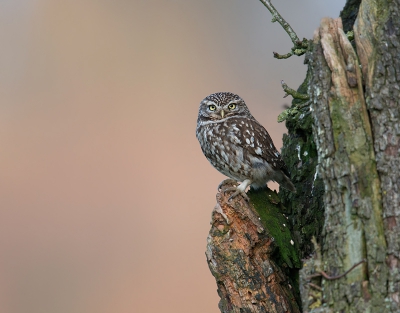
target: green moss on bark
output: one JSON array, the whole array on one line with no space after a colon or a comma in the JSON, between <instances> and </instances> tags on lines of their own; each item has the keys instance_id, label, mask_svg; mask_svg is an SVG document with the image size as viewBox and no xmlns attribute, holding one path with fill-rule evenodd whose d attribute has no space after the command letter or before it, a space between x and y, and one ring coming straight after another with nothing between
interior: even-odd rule
<instances>
[{"instance_id":1,"label":"green moss on bark","mask_svg":"<svg viewBox=\"0 0 400 313\"><path fill-rule=\"evenodd\" d=\"M277 193L266 188L258 190L251 189L248 193L252 204L259 215L263 224L268 230L269 235L274 238L277 247L279 248L277 262L279 266L294 268L300 268L301 264L300 259L294 246L294 242L292 236L289 226L288 219L284 216L282 212L284 209Z\"/></svg>"},{"instance_id":2,"label":"green moss on bark","mask_svg":"<svg viewBox=\"0 0 400 313\"><path fill-rule=\"evenodd\" d=\"M287 216L282 213L286 211L281 202L278 194L268 188L256 190L251 188L248 193L251 203L257 212L262 222L270 237L274 238L275 245L277 248L274 253L274 260L286 275L292 285L297 304L301 307L301 300L299 290L299 270L302 266L300 258L299 249L295 242Z\"/></svg>"}]
</instances>

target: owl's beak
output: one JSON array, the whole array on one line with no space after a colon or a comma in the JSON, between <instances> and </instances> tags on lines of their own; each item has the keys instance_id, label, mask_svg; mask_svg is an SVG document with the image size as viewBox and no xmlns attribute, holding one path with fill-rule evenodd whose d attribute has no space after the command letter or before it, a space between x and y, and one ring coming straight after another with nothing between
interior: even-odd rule
<instances>
[{"instance_id":1,"label":"owl's beak","mask_svg":"<svg viewBox=\"0 0 400 313\"><path fill-rule=\"evenodd\" d=\"M225 114L224 110L220 110L222 111L220 112L221 114L222 119L223 118Z\"/></svg>"}]
</instances>

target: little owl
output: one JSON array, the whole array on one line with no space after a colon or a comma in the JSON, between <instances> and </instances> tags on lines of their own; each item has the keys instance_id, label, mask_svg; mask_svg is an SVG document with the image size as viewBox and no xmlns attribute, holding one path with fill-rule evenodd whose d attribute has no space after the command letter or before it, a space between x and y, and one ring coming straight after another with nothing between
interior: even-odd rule
<instances>
[{"instance_id":1,"label":"little owl","mask_svg":"<svg viewBox=\"0 0 400 313\"><path fill-rule=\"evenodd\" d=\"M198 115L196 135L204 154L213 167L233 180L241 182L240 186L226 189L236 191L230 196L230 200L240 194L248 200L245 190L250 185L255 189L264 187L268 181L276 181L282 187L296 193L295 188L289 177L287 168L280 154L275 147L271 138L265 128L252 116L243 99L235 94L227 92L221 92L209 95L201 101ZM220 185L228 181L224 181Z\"/></svg>"}]
</instances>

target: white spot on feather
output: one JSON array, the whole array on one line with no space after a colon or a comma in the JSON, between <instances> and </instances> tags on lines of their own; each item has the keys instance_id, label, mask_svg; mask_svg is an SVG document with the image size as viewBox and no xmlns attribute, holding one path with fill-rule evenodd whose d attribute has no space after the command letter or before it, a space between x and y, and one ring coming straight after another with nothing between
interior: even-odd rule
<instances>
[{"instance_id":1,"label":"white spot on feather","mask_svg":"<svg viewBox=\"0 0 400 313\"><path fill-rule=\"evenodd\" d=\"M231 141L234 143L239 144L241 144L241 141L235 136L233 137L231 137Z\"/></svg>"}]
</instances>

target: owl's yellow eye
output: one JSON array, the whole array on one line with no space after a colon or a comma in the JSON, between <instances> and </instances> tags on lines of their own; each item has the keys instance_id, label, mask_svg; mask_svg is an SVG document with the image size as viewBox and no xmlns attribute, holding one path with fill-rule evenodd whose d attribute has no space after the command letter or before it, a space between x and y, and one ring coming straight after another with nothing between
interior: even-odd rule
<instances>
[{"instance_id":1,"label":"owl's yellow eye","mask_svg":"<svg viewBox=\"0 0 400 313\"><path fill-rule=\"evenodd\" d=\"M215 111L216 110L216 106L214 105L209 105L209 107L208 107L210 111Z\"/></svg>"},{"instance_id":2,"label":"owl's yellow eye","mask_svg":"<svg viewBox=\"0 0 400 313\"><path fill-rule=\"evenodd\" d=\"M236 108L236 104L232 103L231 104L230 103L228 107L230 110L234 110Z\"/></svg>"}]
</instances>

